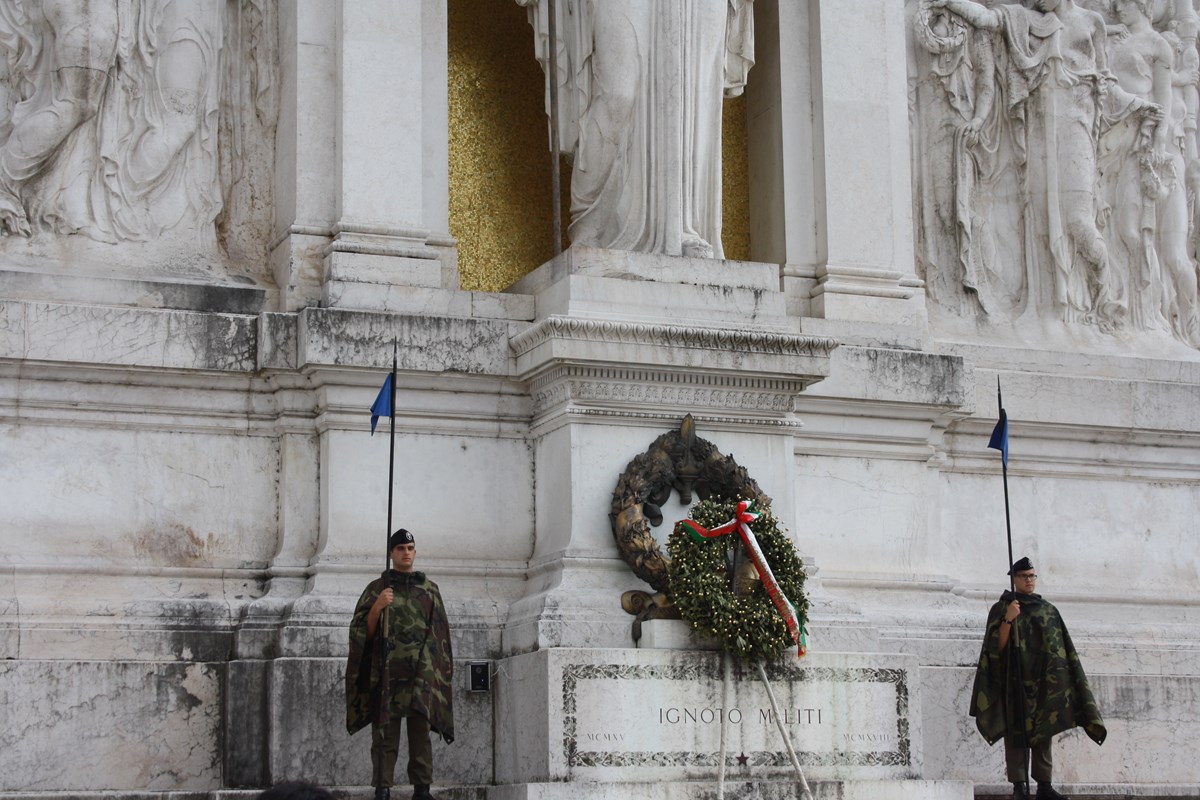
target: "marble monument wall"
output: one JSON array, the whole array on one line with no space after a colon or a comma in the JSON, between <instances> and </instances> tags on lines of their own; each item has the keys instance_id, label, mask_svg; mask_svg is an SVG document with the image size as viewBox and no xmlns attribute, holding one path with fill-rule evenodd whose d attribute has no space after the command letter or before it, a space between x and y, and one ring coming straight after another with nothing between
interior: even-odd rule
<instances>
[{"instance_id":1,"label":"marble monument wall","mask_svg":"<svg viewBox=\"0 0 1200 800\"><path fill-rule=\"evenodd\" d=\"M663 251L618 239L571 247L499 294L461 288L448 215L447 1L122 0L66 23L51 2L0 4L0 575L0 792L215 792L301 778L348 788L366 784L367 742L344 735L341 682L348 619L361 587L383 567L388 434L370 434L368 408L398 349L396 521L417 533L420 565L442 586L454 634L459 741L435 748L436 783L501 797L701 795L711 789L720 659L686 636L661 649L634 647L620 592L645 588L617 553L607 513L617 474L684 415L761 483L807 561L812 604L812 660L775 672L813 777L844 797L970 797L973 785L1002 784L1001 755L981 742L964 712L986 611L1006 582L1000 459L987 448L999 377L1013 427L1009 478L1015 547L1036 559L1046 592L1067 618L1111 730L1104 749L1068 734L1059 748L1062 781L1118 796L1158 783L1196 792L1200 775L1182 741L1200 732L1200 680L1196 679L1200 361L1194 341L1194 20L1187 2L1122 3L1110 18L1075 0L1058 27L1021 6L940 0L703 3L704 18L657 27L645 55L661 105L628 109L629 95L592 98L632 114L629 132L664 123L695 132L669 95L672 35L703 38L706 67L688 73L688 92L746 92L752 262L714 260L712 187L687 171L716 152L710 127L695 140L705 159L684 159L667 135L645 152L579 152L577 167L634 177L590 196L579 182L582 230L619 228L632 204L618 189L651 184L661 192ZM586 45L630 46L604 16L573 21L567 98L605 92L586 70L622 67L622 59L586 61ZM744 725L734 732L753 763L730 765L768 797L790 789L778 744ZM1051 38L1084 23L1095 35L1090 56ZM762 696L740 677L735 706L762 723ZM539 37L547 0L514 3ZM483 663L492 691L467 691L468 662ZM827 698L836 720L800 731ZM576 113L574 136L606 121ZM533 37L520 57L546 57Z\"/></svg>"}]
</instances>

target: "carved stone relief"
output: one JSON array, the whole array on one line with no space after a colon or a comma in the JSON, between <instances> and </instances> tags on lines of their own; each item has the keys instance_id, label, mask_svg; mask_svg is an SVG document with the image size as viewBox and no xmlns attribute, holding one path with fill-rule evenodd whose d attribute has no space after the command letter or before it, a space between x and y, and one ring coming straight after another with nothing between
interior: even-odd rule
<instances>
[{"instance_id":1,"label":"carved stone relief","mask_svg":"<svg viewBox=\"0 0 1200 800\"><path fill-rule=\"evenodd\" d=\"M8 0L0 5L0 246L11 253L19 240L78 236L106 244L175 240L182 250L239 261L262 260L269 231L271 143L277 114L277 50L274 0Z\"/></svg>"},{"instance_id":2,"label":"carved stone relief","mask_svg":"<svg viewBox=\"0 0 1200 800\"><path fill-rule=\"evenodd\" d=\"M1158 335L1200 348L1200 298L1197 294L1197 188L1200 184L1196 123L1200 60L1196 45L1198 20L1193 0L1034 0L1025 3L972 0L907 0L917 259L934 306L930 313L975 324L1013 325L1030 337L1056 328L1120 337Z\"/></svg>"}]
</instances>

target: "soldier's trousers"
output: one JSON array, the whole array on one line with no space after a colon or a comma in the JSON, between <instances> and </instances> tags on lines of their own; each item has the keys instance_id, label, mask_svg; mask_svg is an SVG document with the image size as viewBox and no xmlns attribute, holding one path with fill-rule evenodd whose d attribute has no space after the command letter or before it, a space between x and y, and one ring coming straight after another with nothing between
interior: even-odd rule
<instances>
[{"instance_id":1,"label":"soldier's trousers","mask_svg":"<svg viewBox=\"0 0 1200 800\"><path fill-rule=\"evenodd\" d=\"M1033 746L1031 750L1030 771L1034 781L1040 783L1051 783L1052 765L1051 740L1047 740ZM1009 783L1024 783L1027 779L1024 773L1025 767L1025 749L1019 745L1012 743L1007 736L1004 740L1007 772Z\"/></svg>"},{"instance_id":2,"label":"soldier's trousers","mask_svg":"<svg viewBox=\"0 0 1200 800\"><path fill-rule=\"evenodd\" d=\"M398 758L401 727L406 724L409 756L407 771L410 785L428 785L432 783L432 750L428 719L415 714L405 717L392 717L387 726L372 725L372 786L377 787L393 787L395 767Z\"/></svg>"}]
</instances>

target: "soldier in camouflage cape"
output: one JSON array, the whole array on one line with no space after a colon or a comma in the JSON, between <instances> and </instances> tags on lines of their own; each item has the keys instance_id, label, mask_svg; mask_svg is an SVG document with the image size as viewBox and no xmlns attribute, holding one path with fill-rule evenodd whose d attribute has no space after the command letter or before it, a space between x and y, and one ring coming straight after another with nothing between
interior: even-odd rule
<instances>
[{"instance_id":1,"label":"soldier in camouflage cape","mask_svg":"<svg viewBox=\"0 0 1200 800\"><path fill-rule=\"evenodd\" d=\"M347 731L352 734L371 724L373 781L378 799L388 800L392 784L402 720L407 722L409 751L408 777L414 786L414 800L431 800L432 764L429 730L440 735L449 744L454 738L452 699L452 654L448 621L438 587L421 572L411 570L416 551L412 535L402 528L388 539L393 566L365 588L358 602L349 630L350 650L345 673Z\"/></svg>"},{"instance_id":2,"label":"soldier in camouflage cape","mask_svg":"<svg viewBox=\"0 0 1200 800\"><path fill-rule=\"evenodd\" d=\"M1006 590L990 610L972 693L969 715L975 717L978 730L990 745L1005 738L1008 778L1014 785L1014 798L1027 799L1026 753L1033 750L1033 776L1038 784L1037 799L1054 800L1064 797L1051 787L1052 760L1050 747L1052 736L1078 726L1098 744L1103 743L1107 733L1079 657L1057 608L1032 591L1037 577L1027 556L1012 565L1017 594ZM1024 735L1020 734L1022 713L1016 688L1015 662L1011 654L1018 651L1024 687ZM1019 647L1006 646L1014 632Z\"/></svg>"}]
</instances>

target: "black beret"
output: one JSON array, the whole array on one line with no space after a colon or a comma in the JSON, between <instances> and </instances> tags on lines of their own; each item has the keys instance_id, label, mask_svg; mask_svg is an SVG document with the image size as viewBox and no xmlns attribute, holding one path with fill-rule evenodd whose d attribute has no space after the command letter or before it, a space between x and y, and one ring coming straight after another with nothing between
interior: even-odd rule
<instances>
[{"instance_id":1,"label":"black beret","mask_svg":"<svg viewBox=\"0 0 1200 800\"><path fill-rule=\"evenodd\" d=\"M1012 576L1019 572L1026 571L1034 569L1033 565L1028 556L1021 558L1013 564L1008 574Z\"/></svg>"},{"instance_id":2,"label":"black beret","mask_svg":"<svg viewBox=\"0 0 1200 800\"><path fill-rule=\"evenodd\" d=\"M394 532L388 539L388 547L389 551L399 545L404 544L411 544L415 543L413 535L405 529L401 528Z\"/></svg>"}]
</instances>

